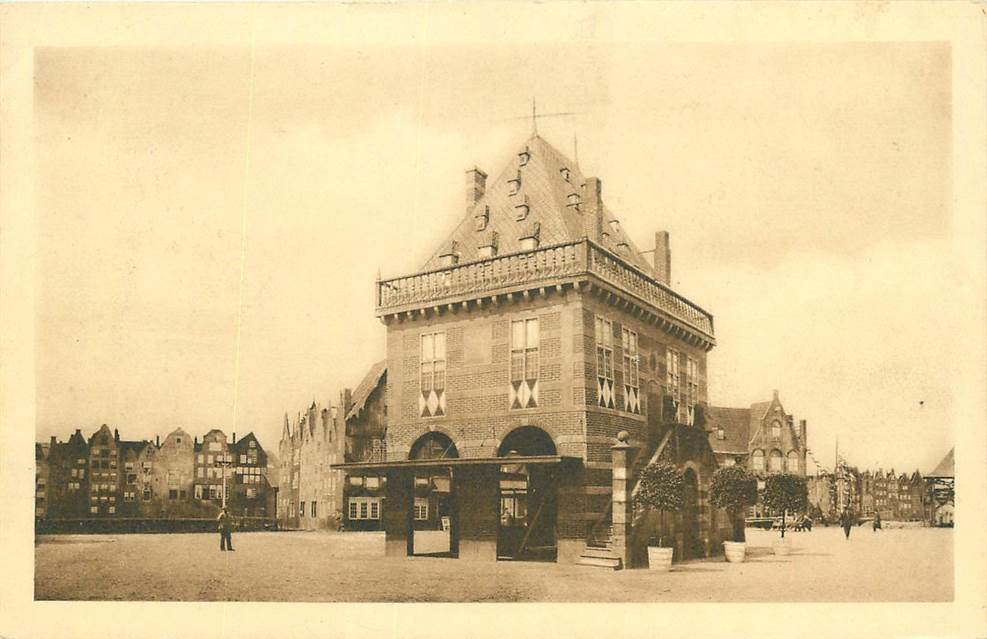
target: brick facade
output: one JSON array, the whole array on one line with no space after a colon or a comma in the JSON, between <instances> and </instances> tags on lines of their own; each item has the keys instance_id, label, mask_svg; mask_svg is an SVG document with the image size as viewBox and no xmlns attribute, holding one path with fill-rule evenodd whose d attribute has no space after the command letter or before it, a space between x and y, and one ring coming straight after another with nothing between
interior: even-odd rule
<instances>
[{"instance_id":1,"label":"brick facade","mask_svg":"<svg viewBox=\"0 0 987 639\"><path fill-rule=\"evenodd\" d=\"M518 154L515 166L504 171L510 179L487 188L485 173L470 172L468 216L419 274L378 282L378 315L386 325L386 461L347 463L350 478L376 472L386 474L382 519L389 555L420 553L418 542L446 533L450 541L441 551L461 558L490 559L504 556L574 561L598 531L607 529L612 518L613 447L624 430L636 455L627 475L633 486L641 469L660 454L667 455L690 476L690 507L678 529L679 558L717 553L725 529L707 503L708 485L717 462L703 428L707 394L707 352L713 347L712 316L668 289L668 236L651 266L602 205L600 180L579 176L578 167L536 136ZM646 521L631 540L639 556L648 538ZM439 530L433 525L432 503L449 513Z\"/></svg>"}]
</instances>

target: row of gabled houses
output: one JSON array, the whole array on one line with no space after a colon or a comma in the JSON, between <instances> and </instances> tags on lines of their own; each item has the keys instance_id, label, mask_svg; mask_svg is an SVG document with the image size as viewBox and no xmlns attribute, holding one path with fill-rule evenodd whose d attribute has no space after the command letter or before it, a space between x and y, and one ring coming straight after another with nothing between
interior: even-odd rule
<instances>
[{"instance_id":1,"label":"row of gabled houses","mask_svg":"<svg viewBox=\"0 0 987 639\"><path fill-rule=\"evenodd\" d=\"M274 520L276 484L272 485L268 464L273 462L252 432L238 440L235 433L230 438L220 429L209 430L200 440L178 427L162 440L122 440L119 431L104 424L87 438L79 428L63 443L53 436L49 442L35 444L36 471L35 514L37 522L103 519L189 519L215 517L224 500L237 516Z\"/></svg>"},{"instance_id":2,"label":"row of gabled houses","mask_svg":"<svg viewBox=\"0 0 987 639\"><path fill-rule=\"evenodd\" d=\"M825 520L835 521L844 507L848 508L858 517L879 517L884 520L914 521L939 526L952 526L954 507L954 452L952 448L933 470L924 475L917 469L911 473L898 473L894 470L860 470L841 461L835 472L820 472L809 478L809 500L812 512Z\"/></svg>"}]
</instances>

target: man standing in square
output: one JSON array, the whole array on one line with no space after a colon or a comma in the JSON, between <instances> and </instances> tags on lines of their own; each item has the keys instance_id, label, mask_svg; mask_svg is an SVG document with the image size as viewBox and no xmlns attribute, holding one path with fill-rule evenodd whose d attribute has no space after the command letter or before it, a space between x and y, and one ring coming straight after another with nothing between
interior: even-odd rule
<instances>
[{"instance_id":1,"label":"man standing in square","mask_svg":"<svg viewBox=\"0 0 987 639\"><path fill-rule=\"evenodd\" d=\"M231 536L233 526L232 525L232 519L228 512L227 508L224 507L221 512L218 518L219 530L221 537L220 549L223 551L228 550L233 551Z\"/></svg>"}]
</instances>

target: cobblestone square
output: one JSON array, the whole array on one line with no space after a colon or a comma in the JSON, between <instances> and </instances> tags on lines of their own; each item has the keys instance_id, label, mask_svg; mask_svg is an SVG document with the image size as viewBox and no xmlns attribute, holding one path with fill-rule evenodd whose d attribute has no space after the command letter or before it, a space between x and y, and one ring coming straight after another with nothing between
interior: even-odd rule
<instances>
[{"instance_id":1,"label":"cobblestone square","mask_svg":"<svg viewBox=\"0 0 987 639\"><path fill-rule=\"evenodd\" d=\"M952 529L891 528L878 532L858 526L846 541L838 528L817 528L809 533L791 533L792 555L775 557L770 547L779 533L748 529L748 562L730 565L721 558L683 562L667 573L638 570L613 571L583 566L524 562L471 562L466 560L427 558L384 558L382 533L335 534L290 532L234 534L235 553L220 552L217 534L127 535L58 535L38 537L36 548L35 598L39 600L112 600L354 602L914 602L952 601L953 595L953 533Z\"/></svg>"}]
</instances>

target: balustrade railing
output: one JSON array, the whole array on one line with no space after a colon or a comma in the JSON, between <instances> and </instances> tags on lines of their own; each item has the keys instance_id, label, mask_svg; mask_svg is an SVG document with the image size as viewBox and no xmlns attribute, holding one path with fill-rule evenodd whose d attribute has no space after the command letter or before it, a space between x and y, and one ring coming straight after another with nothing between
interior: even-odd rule
<instances>
[{"instance_id":1,"label":"balustrade railing","mask_svg":"<svg viewBox=\"0 0 987 639\"><path fill-rule=\"evenodd\" d=\"M519 285L549 284L558 279L592 273L607 282L632 294L709 335L713 332L712 319L709 313L685 299L626 261L586 239L576 242L541 247L533 250L485 259L426 272L379 281L377 293L377 312L442 302L466 295L489 293Z\"/></svg>"}]
</instances>

